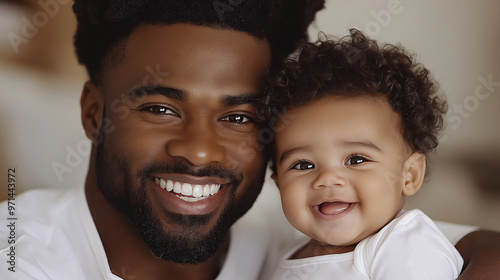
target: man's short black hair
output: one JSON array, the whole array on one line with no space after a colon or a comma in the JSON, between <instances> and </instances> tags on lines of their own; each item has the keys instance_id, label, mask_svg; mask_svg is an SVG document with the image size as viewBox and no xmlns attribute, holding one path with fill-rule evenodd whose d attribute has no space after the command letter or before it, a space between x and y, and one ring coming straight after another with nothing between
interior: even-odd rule
<instances>
[{"instance_id":1,"label":"man's short black hair","mask_svg":"<svg viewBox=\"0 0 500 280\"><path fill-rule=\"evenodd\" d=\"M169 25L177 23L185 23L203 26L241 31L259 38L265 38L270 42L273 61L272 65L275 65L295 49L295 44L301 39L307 38L307 28L314 19L316 12L324 7L324 0L209 0L170 0L166 1L150 0L75 0L73 8L77 18L78 25L74 40L78 61L86 67L91 80L96 84L100 84L103 67L108 64L119 63L123 56L124 43L133 30L140 24Z\"/></svg>"}]
</instances>

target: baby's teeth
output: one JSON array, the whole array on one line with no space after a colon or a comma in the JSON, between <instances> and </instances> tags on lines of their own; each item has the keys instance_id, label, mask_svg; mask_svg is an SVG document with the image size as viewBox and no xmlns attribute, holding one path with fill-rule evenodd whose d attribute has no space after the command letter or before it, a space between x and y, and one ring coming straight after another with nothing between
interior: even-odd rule
<instances>
[{"instance_id":1,"label":"baby's teeth","mask_svg":"<svg viewBox=\"0 0 500 280\"><path fill-rule=\"evenodd\" d=\"M182 185L181 194L183 195L190 196L194 193L193 192L191 184L185 183Z\"/></svg>"},{"instance_id":2,"label":"baby's teeth","mask_svg":"<svg viewBox=\"0 0 500 280\"><path fill-rule=\"evenodd\" d=\"M173 191L176 193L181 193L181 188L182 190L181 184L179 182L175 182L175 184L173 186Z\"/></svg>"},{"instance_id":3,"label":"baby's teeth","mask_svg":"<svg viewBox=\"0 0 500 280\"><path fill-rule=\"evenodd\" d=\"M195 185L192 191L192 196L196 198L204 196L203 195L203 187L200 185Z\"/></svg>"},{"instance_id":4,"label":"baby's teeth","mask_svg":"<svg viewBox=\"0 0 500 280\"><path fill-rule=\"evenodd\" d=\"M206 197L210 196L210 187L208 184L204 186L203 191L203 196Z\"/></svg>"},{"instance_id":5,"label":"baby's teeth","mask_svg":"<svg viewBox=\"0 0 500 280\"><path fill-rule=\"evenodd\" d=\"M171 181L173 180L167 180L166 186L166 190L169 191L169 192L173 190L174 186L173 182Z\"/></svg>"},{"instance_id":6,"label":"baby's teeth","mask_svg":"<svg viewBox=\"0 0 500 280\"><path fill-rule=\"evenodd\" d=\"M166 183L164 179L161 179L160 181L160 185L162 189L166 189Z\"/></svg>"}]
</instances>

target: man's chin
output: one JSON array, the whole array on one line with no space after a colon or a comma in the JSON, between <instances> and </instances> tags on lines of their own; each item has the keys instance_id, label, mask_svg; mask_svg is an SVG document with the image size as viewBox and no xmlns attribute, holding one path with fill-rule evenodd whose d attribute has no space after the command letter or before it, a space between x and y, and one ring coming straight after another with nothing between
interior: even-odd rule
<instances>
[{"instance_id":1,"label":"man's chin","mask_svg":"<svg viewBox=\"0 0 500 280\"><path fill-rule=\"evenodd\" d=\"M224 243L227 237L232 221L225 215L214 217L214 215L182 215L170 213L164 213L164 217L168 217L168 223L162 223L159 218L153 215L142 215L134 219L139 235L149 248L154 256L165 261L183 264L199 264L214 256ZM154 211L146 211L144 212L154 213Z\"/></svg>"},{"instance_id":2,"label":"man's chin","mask_svg":"<svg viewBox=\"0 0 500 280\"><path fill-rule=\"evenodd\" d=\"M139 234L150 249L153 255L157 258L166 261L184 264L199 264L214 256L221 247L228 236L228 230L213 229L205 235L203 231L196 228L196 227L188 229L183 233L166 233L160 229L151 228L144 230L140 230Z\"/></svg>"}]
</instances>

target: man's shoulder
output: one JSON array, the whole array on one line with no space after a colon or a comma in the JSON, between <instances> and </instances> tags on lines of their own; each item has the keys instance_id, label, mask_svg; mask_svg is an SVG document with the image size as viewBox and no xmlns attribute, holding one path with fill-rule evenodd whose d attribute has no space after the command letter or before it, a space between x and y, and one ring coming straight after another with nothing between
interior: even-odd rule
<instances>
[{"instance_id":1,"label":"man's shoulder","mask_svg":"<svg viewBox=\"0 0 500 280\"><path fill-rule=\"evenodd\" d=\"M59 188L43 188L28 190L14 197L14 199L4 201L0 203L0 208L8 208L8 206L12 206L13 211L8 211L7 215L18 220L24 224L28 223L34 220L41 222L48 222L55 219L59 220L66 215L73 213L67 209L75 207L78 200L83 198L83 189L69 188L65 189Z\"/></svg>"},{"instance_id":2,"label":"man's shoulder","mask_svg":"<svg viewBox=\"0 0 500 280\"><path fill-rule=\"evenodd\" d=\"M81 188L71 187L69 188L39 188L29 189L18 194L17 194L9 199L0 202L2 204L8 201L22 202L29 201L32 203L39 205L40 204L44 204L48 200L52 202L56 201L63 197L70 195L74 195L79 193L79 191L83 191Z\"/></svg>"},{"instance_id":3,"label":"man's shoulder","mask_svg":"<svg viewBox=\"0 0 500 280\"><path fill-rule=\"evenodd\" d=\"M30 190L18 195L11 202L15 202L15 210L12 216L8 215L5 220L12 223L12 230L7 227L0 227L0 261L5 262L13 259L17 275L22 275L22 279L91 279L102 279L97 276L102 274L98 267L100 262L106 263L105 254L86 202L83 188L72 188L68 189L38 189ZM0 203L0 209L5 207L8 201ZM9 251L14 256L8 256Z\"/></svg>"},{"instance_id":4,"label":"man's shoulder","mask_svg":"<svg viewBox=\"0 0 500 280\"><path fill-rule=\"evenodd\" d=\"M82 212L87 211L82 189L33 189L22 193L10 200L4 201L0 203L0 209L10 209L0 214L3 220L11 222L15 228L16 240L17 244L26 243L32 244L37 243L48 246L57 244L71 238L72 228L74 228L74 223L80 223ZM0 236L2 237L11 234L11 230L7 227L0 227ZM0 248L6 248L5 238L0 239Z\"/></svg>"},{"instance_id":5,"label":"man's shoulder","mask_svg":"<svg viewBox=\"0 0 500 280\"><path fill-rule=\"evenodd\" d=\"M15 196L15 201L30 201L36 204L40 204L46 202L43 200L52 200L50 202L57 201L64 197L78 195L83 193L83 187L69 187L67 188L36 188L27 190ZM2 201L3 204L6 201Z\"/></svg>"},{"instance_id":6,"label":"man's shoulder","mask_svg":"<svg viewBox=\"0 0 500 280\"><path fill-rule=\"evenodd\" d=\"M435 220L425 214L425 213L418 209L413 209L405 211L403 210L398 216L393 223L399 226L403 226L407 227L412 226L417 228L409 233L417 234L417 229L431 231L440 235L443 235L453 246L464 236L471 232L478 230L479 228L475 226L464 225L444 222Z\"/></svg>"}]
</instances>

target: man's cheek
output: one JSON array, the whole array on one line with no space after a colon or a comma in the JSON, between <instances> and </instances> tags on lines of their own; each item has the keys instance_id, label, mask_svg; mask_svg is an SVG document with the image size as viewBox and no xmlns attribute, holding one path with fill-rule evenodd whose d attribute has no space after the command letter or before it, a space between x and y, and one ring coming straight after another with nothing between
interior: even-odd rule
<instances>
[{"instance_id":1,"label":"man's cheek","mask_svg":"<svg viewBox=\"0 0 500 280\"><path fill-rule=\"evenodd\" d=\"M256 137L252 137L246 141L239 143L235 150L235 157L240 161L247 163L251 162L257 159L258 158L262 158L264 152L265 146L259 143L259 142Z\"/></svg>"}]
</instances>

